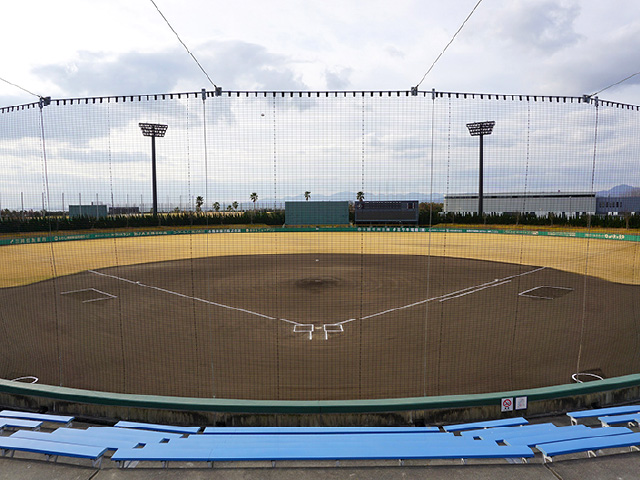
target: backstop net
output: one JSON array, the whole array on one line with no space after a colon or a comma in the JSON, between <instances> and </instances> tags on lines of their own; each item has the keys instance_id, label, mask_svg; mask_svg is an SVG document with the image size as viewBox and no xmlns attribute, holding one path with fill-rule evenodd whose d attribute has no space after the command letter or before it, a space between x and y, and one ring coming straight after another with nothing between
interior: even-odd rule
<instances>
[{"instance_id":1,"label":"backstop net","mask_svg":"<svg viewBox=\"0 0 640 480\"><path fill-rule=\"evenodd\" d=\"M425 92L204 92L53 100L0 108L0 377L108 392L269 400L335 400L410 397L516 390L640 372L640 259L638 249L640 218L640 114L637 107L591 98ZM418 207L418 222L358 222L354 206L370 201Z\"/></svg>"}]
</instances>

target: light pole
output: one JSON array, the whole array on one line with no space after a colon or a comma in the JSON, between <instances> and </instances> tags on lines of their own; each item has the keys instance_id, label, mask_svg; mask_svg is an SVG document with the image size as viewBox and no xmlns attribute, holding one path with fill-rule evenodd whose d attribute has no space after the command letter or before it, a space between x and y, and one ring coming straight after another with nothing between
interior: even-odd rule
<instances>
[{"instance_id":1,"label":"light pole","mask_svg":"<svg viewBox=\"0 0 640 480\"><path fill-rule=\"evenodd\" d=\"M169 125L146 123L139 123L143 136L151 137L152 143L152 177L153 199L153 215L157 216L157 190L156 167L156 161L155 138L164 136Z\"/></svg>"},{"instance_id":2,"label":"light pole","mask_svg":"<svg viewBox=\"0 0 640 480\"><path fill-rule=\"evenodd\" d=\"M486 121L484 122L476 122L467 124L467 127L471 136L479 136L479 178L478 201L478 215L483 216L483 136L491 134L496 121Z\"/></svg>"}]
</instances>

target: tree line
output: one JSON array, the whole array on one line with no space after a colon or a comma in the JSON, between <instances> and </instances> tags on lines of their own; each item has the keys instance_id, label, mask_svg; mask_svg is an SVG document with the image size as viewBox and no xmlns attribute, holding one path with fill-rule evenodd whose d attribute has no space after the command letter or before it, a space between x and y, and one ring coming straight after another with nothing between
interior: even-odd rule
<instances>
[{"instance_id":1,"label":"tree line","mask_svg":"<svg viewBox=\"0 0 640 480\"><path fill-rule=\"evenodd\" d=\"M24 215L20 212L3 210L0 219L0 234L108 229L172 227L243 225L262 225L281 228L285 223L285 210L279 209L270 211L258 209L248 211L212 212L205 213L201 211L159 214L155 216L150 214L112 215L100 218L85 216L70 217L62 212L54 212L48 213L34 212ZM607 215L583 215L569 216L562 214L552 214L544 215L507 213L501 214L486 214L481 216L477 214L443 213L443 203L420 203L419 208L419 226L454 225L518 226L558 227L589 227L631 229L640 229L640 214L619 216ZM355 221L354 209L350 207L349 218L352 225Z\"/></svg>"}]
</instances>

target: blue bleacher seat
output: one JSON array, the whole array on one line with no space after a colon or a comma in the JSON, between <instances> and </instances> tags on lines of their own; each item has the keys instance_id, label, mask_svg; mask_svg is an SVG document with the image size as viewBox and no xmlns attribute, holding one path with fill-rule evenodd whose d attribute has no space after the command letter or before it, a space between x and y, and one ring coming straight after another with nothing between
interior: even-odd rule
<instances>
[{"instance_id":1,"label":"blue bleacher seat","mask_svg":"<svg viewBox=\"0 0 640 480\"><path fill-rule=\"evenodd\" d=\"M124 428L146 430L165 432L188 434L194 434L199 432L200 427L189 427L155 424L135 422L125 421L120 421L116 423L115 427L120 428Z\"/></svg>"},{"instance_id":2,"label":"blue bleacher seat","mask_svg":"<svg viewBox=\"0 0 640 480\"><path fill-rule=\"evenodd\" d=\"M178 439L182 437L182 434L170 432L162 432L143 430L131 429L112 427L89 427L85 430L90 434L94 434L107 436L113 438L127 438L141 441L141 443L145 443L141 440L147 439L159 442L166 442L174 439Z\"/></svg>"},{"instance_id":3,"label":"blue bleacher seat","mask_svg":"<svg viewBox=\"0 0 640 480\"><path fill-rule=\"evenodd\" d=\"M193 435L186 438L172 440L168 443L148 445L135 449L118 449L111 459L120 462L141 461L200 461L213 462L217 461L300 460L346 460L435 458L444 459L490 458L529 458L533 456L531 449L525 446L501 446L492 441L480 441L444 433L430 433L425 435L407 434L322 434L318 435L280 434L234 435L230 436L210 435Z\"/></svg>"},{"instance_id":4,"label":"blue bleacher seat","mask_svg":"<svg viewBox=\"0 0 640 480\"><path fill-rule=\"evenodd\" d=\"M260 434L338 434L359 433L363 434L384 433L435 433L441 430L437 427L205 427L203 434L212 435L237 435Z\"/></svg>"},{"instance_id":5,"label":"blue bleacher seat","mask_svg":"<svg viewBox=\"0 0 640 480\"><path fill-rule=\"evenodd\" d=\"M505 436L504 443L511 445L526 445L532 447L538 444L543 443L557 442L583 438L618 435L632 432L627 427L592 428L580 425L574 426L558 427L552 431L542 432L526 436L511 437Z\"/></svg>"},{"instance_id":6,"label":"blue bleacher seat","mask_svg":"<svg viewBox=\"0 0 640 480\"><path fill-rule=\"evenodd\" d=\"M468 430L460 432L462 436L476 438L486 440L491 440L499 442L504 440L505 437L511 437L531 435L535 433L545 432L559 428L551 423L541 423L510 427L500 427L475 430Z\"/></svg>"},{"instance_id":7,"label":"blue bleacher seat","mask_svg":"<svg viewBox=\"0 0 640 480\"><path fill-rule=\"evenodd\" d=\"M486 421L444 426L443 429L448 432L457 432L467 430L512 426L519 426L528 424L527 420L521 417L515 417L513 418L509 418L487 421Z\"/></svg>"},{"instance_id":8,"label":"blue bleacher seat","mask_svg":"<svg viewBox=\"0 0 640 480\"><path fill-rule=\"evenodd\" d=\"M627 434L599 437L594 437L570 440L559 442L537 444L536 448L543 453L543 457L544 461L551 461L554 456L562 455L581 452L594 452L598 450L609 448L630 447L637 447L640 443L640 433L629 433Z\"/></svg>"},{"instance_id":9,"label":"blue bleacher seat","mask_svg":"<svg viewBox=\"0 0 640 480\"><path fill-rule=\"evenodd\" d=\"M0 417L6 417L15 418L38 421L44 422L61 423L66 425L70 425L74 418L73 416L67 416L48 414L43 414L37 413L16 411L10 410L2 410L0 413Z\"/></svg>"},{"instance_id":10,"label":"blue bleacher seat","mask_svg":"<svg viewBox=\"0 0 640 480\"><path fill-rule=\"evenodd\" d=\"M628 424L631 426L640 422L640 414L636 413L632 413L628 414L614 415L601 416L597 417L603 427L607 427L613 425Z\"/></svg>"},{"instance_id":11,"label":"blue bleacher seat","mask_svg":"<svg viewBox=\"0 0 640 480\"><path fill-rule=\"evenodd\" d=\"M0 417L0 433L6 428L25 428L35 430L39 430L43 422L41 421L30 420L26 420L15 418L4 418Z\"/></svg>"},{"instance_id":12,"label":"blue bleacher seat","mask_svg":"<svg viewBox=\"0 0 640 480\"><path fill-rule=\"evenodd\" d=\"M48 459L55 458L62 456L77 458L84 458L92 460L92 465L96 467L100 466L101 459L107 449L102 447L80 445L32 439L20 438L11 437L0 437L0 448L5 456L8 451L12 457L15 451L21 451L46 455Z\"/></svg>"},{"instance_id":13,"label":"blue bleacher seat","mask_svg":"<svg viewBox=\"0 0 640 480\"><path fill-rule=\"evenodd\" d=\"M115 450L119 448L135 448L141 443L131 439L116 439L106 436L102 436L98 435L92 436L84 434L75 434L75 432L86 432L86 430L78 430L66 428L69 432L63 435L45 432L39 432L20 430L12 434L10 438L19 438L71 444L90 446L97 446L105 448L109 450Z\"/></svg>"},{"instance_id":14,"label":"blue bleacher seat","mask_svg":"<svg viewBox=\"0 0 640 480\"><path fill-rule=\"evenodd\" d=\"M601 416L605 416L618 415L630 413L640 413L640 405L628 405L626 406L610 407L570 412L567 412L572 424L577 424L578 419L591 418L595 418Z\"/></svg>"}]
</instances>

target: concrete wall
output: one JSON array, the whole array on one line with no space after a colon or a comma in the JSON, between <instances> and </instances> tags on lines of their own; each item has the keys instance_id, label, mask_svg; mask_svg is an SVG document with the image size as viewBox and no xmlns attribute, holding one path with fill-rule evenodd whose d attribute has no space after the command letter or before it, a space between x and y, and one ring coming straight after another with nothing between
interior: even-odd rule
<instances>
[{"instance_id":1,"label":"concrete wall","mask_svg":"<svg viewBox=\"0 0 640 480\"><path fill-rule=\"evenodd\" d=\"M348 201L301 201L299 202L285 202L285 221L287 226L306 225L349 225L349 208Z\"/></svg>"},{"instance_id":2,"label":"concrete wall","mask_svg":"<svg viewBox=\"0 0 640 480\"><path fill-rule=\"evenodd\" d=\"M102 218L107 216L107 205L96 205L92 204L90 205L69 205L69 216L72 217L84 216L96 218Z\"/></svg>"}]
</instances>

